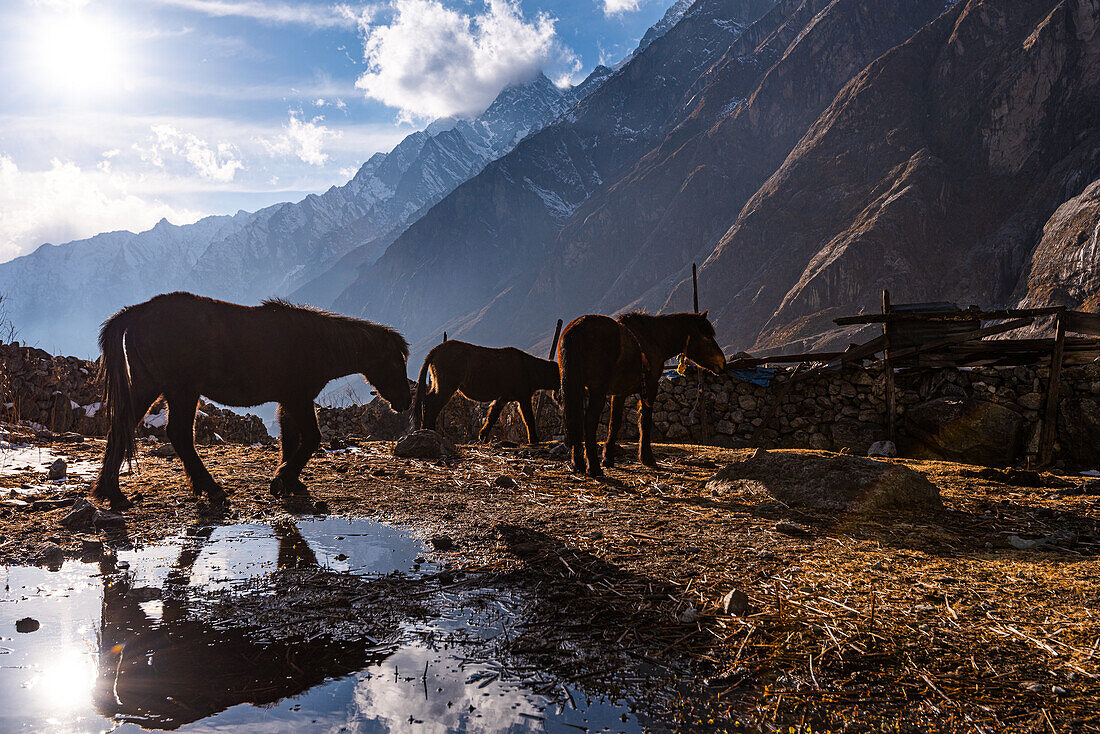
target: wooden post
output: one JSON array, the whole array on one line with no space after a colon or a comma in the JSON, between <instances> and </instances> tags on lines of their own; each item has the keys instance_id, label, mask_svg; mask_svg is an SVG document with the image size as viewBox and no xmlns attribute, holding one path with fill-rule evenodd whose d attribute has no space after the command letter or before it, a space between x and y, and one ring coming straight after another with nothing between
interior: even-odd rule
<instances>
[{"instance_id":1,"label":"wooden post","mask_svg":"<svg viewBox=\"0 0 1100 734\"><path fill-rule=\"evenodd\" d=\"M1053 461L1053 447L1056 431L1057 410L1059 401L1060 375L1062 368L1066 328L1065 313L1058 313L1056 317L1056 336L1052 352L1044 416L1039 449L1039 466L1047 466Z\"/></svg>"},{"instance_id":2,"label":"wooden post","mask_svg":"<svg viewBox=\"0 0 1100 734\"><path fill-rule=\"evenodd\" d=\"M447 333L445 330L443 333L442 341L445 342L447 341Z\"/></svg>"},{"instance_id":3,"label":"wooden post","mask_svg":"<svg viewBox=\"0 0 1100 734\"><path fill-rule=\"evenodd\" d=\"M550 350L547 358L552 361L556 352L560 336L563 326L563 319L558 319L556 325L555 332ZM536 430L540 420L542 399L543 391L540 391L536 399L535 412L535 418Z\"/></svg>"},{"instance_id":4,"label":"wooden post","mask_svg":"<svg viewBox=\"0 0 1100 734\"><path fill-rule=\"evenodd\" d=\"M693 307L695 313L699 313L699 305L697 279L697 270L696 265L693 261L692 266L692 274L693 296Z\"/></svg>"},{"instance_id":5,"label":"wooden post","mask_svg":"<svg viewBox=\"0 0 1100 734\"><path fill-rule=\"evenodd\" d=\"M896 397L893 367L891 359L889 332L889 322L884 322L883 329L886 340L884 351L885 397L886 407L886 420L889 439L896 444ZM890 311L890 295L888 290L884 288L882 296L882 311L884 316Z\"/></svg>"}]
</instances>

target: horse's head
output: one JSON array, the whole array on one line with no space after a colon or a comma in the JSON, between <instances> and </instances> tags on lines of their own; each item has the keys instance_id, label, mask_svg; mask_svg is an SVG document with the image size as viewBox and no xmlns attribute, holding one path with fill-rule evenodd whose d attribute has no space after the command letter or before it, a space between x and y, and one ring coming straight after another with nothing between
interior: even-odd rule
<instances>
[{"instance_id":1,"label":"horse's head","mask_svg":"<svg viewBox=\"0 0 1100 734\"><path fill-rule=\"evenodd\" d=\"M708 318L708 312L704 311L700 314L693 315L689 332L685 345L684 352L688 359L705 369L715 374L719 374L725 370L726 362L724 354L716 339L714 329Z\"/></svg>"},{"instance_id":2,"label":"horse's head","mask_svg":"<svg viewBox=\"0 0 1100 734\"><path fill-rule=\"evenodd\" d=\"M387 339L382 340L381 348L372 357L370 364L364 366L363 375L389 404L394 411L399 412L407 410L411 403L411 393L407 376L408 343L397 331L389 330Z\"/></svg>"}]
</instances>

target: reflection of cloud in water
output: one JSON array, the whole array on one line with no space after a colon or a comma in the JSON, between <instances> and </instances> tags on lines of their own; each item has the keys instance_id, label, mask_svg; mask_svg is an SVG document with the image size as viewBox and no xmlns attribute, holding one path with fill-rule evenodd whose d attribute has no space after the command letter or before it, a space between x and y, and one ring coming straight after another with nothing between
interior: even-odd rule
<instances>
[{"instance_id":1,"label":"reflection of cloud in water","mask_svg":"<svg viewBox=\"0 0 1100 734\"><path fill-rule=\"evenodd\" d=\"M410 717L416 720L415 731L427 734L446 734L451 731L472 734L506 732L522 732L540 730L542 721L524 718L520 714L543 715L530 699L532 695L496 680L480 689L476 683L466 684L469 676L483 669L476 666L460 667L461 663L457 658L422 648L410 647L398 651L381 666L371 671L374 675L357 683L351 704L349 731L364 733L378 731L400 732L411 729ZM426 699L422 679L425 662L429 662Z\"/></svg>"}]
</instances>

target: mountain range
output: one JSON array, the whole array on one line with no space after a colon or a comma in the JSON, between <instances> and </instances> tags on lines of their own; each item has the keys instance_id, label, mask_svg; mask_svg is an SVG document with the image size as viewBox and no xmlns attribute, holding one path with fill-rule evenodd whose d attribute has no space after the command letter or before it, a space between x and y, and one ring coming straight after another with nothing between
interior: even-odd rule
<instances>
[{"instance_id":1,"label":"mountain range","mask_svg":"<svg viewBox=\"0 0 1100 734\"><path fill-rule=\"evenodd\" d=\"M476 121L441 121L366 164L350 183L302 202L198 222L186 237L165 223L141 235L114 233L33 254L0 266L0 288L15 305L43 287L91 310L96 297L79 294L84 260L126 284L132 299L165 280L150 268L160 252L174 283L244 301L275 293L398 326L421 354L447 333L478 343L546 349L556 319L592 312L687 310L691 307L690 264L698 262L700 298L727 350L782 351L847 344L855 334L831 324L834 316L878 308L885 287L896 301L954 301L965 306L1063 305L1097 310L1100 297L1100 0L681 0L622 63L597 69L583 85L563 93L543 78L507 91ZM37 307L52 334L73 307L43 298Z\"/></svg>"}]
</instances>

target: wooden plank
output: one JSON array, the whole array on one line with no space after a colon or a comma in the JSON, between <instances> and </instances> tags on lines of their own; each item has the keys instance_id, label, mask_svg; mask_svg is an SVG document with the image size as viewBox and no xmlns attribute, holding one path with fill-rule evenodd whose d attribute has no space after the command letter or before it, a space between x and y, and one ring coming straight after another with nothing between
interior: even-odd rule
<instances>
[{"instance_id":1,"label":"wooden plank","mask_svg":"<svg viewBox=\"0 0 1100 734\"><path fill-rule=\"evenodd\" d=\"M838 325L849 325L907 321L946 321L996 320L1053 315L1065 311L1065 307L1047 307L1030 309L1008 309L981 311L974 309L961 310L956 312L930 313L910 312L894 312L890 314L865 314L836 318L832 321Z\"/></svg>"},{"instance_id":2,"label":"wooden plank","mask_svg":"<svg viewBox=\"0 0 1100 734\"><path fill-rule=\"evenodd\" d=\"M890 323L887 319L890 311L890 295L888 290L884 289L882 295L883 330L885 339L883 365L884 363L885 383L886 418L889 439L896 444L897 439L896 432L896 396L892 358L890 347L891 336Z\"/></svg>"},{"instance_id":3,"label":"wooden plank","mask_svg":"<svg viewBox=\"0 0 1100 734\"><path fill-rule=\"evenodd\" d=\"M1069 332L1088 334L1092 336L1100 336L1100 314L1075 311L1066 311L1064 317L1066 320L1066 330Z\"/></svg>"},{"instance_id":4,"label":"wooden plank","mask_svg":"<svg viewBox=\"0 0 1100 734\"><path fill-rule=\"evenodd\" d=\"M548 357L549 360L553 361L560 337L563 326L563 319L558 319L556 325L555 333L552 342ZM535 410L535 431L536 430L540 420L543 391L539 391L536 401Z\"/></svg>"},{"instance_id":5,"label":"wooden plank","mask_svg":"<svg viewBox=\"0 0 1100 734\"><path fill-rule=\"evenodd\" d=\"M936 350L952 345L980 339L987 336L1003 333L1027 326L1034 322L1034 318L1023 318L992 326L981 328L955 335L933 342L896 351L891 354L892 359L897 360L905 359L915 355ZM988 342L992 345L997 342Z\"/></svg>"},{"instance_id":6,"label":"wooden plank","mask_svg":"<svg viewBox=\"0 0 1100 734\"><path fill-rule=\"evenodd\" d=\"M1039 466L1046 466L1050 464L1053 458L1053 446L1054 442L1060 381L1065 341L1066 321L1061 313L1056 319L1057 327L1055 341L1052 351L1050 371L1042 431L1040 440L1039 461Z\"/></svg>"}]
</instances>

